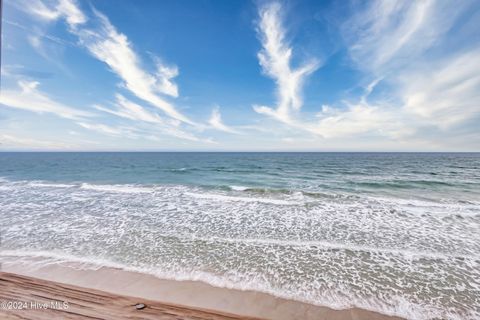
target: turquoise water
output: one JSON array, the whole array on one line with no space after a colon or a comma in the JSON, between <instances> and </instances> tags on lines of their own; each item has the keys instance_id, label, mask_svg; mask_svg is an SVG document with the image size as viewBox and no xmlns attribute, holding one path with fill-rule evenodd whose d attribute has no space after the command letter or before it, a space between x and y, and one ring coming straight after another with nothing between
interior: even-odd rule
<instances>
[{"instance_id":1,"label":"turquoise water","mask_svg":"<svg viewBox=\"0 0 480 320\"><path fill-rule=\"evenodd\" d=\"M2 236L0 260L21 260L30 257L42 257L46 263L76 262L84 268L107 265L153 274L163 278L200 280L219 286L257 290L292 299L338 308L355 306L414 319L474 319L480 317L480 154L360 153L0 153L0 221Z\"/></svg>"}]
</instances>

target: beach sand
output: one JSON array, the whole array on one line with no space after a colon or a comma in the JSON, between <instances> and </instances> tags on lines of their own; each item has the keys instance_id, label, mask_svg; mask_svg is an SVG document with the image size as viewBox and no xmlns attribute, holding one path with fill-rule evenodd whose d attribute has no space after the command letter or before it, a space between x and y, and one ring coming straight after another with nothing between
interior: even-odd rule
<instances>
[{"instance_id":1,"label":"beach sand","mask_svg":"<svg viewBox=\"0 0 480 320\"><path fill-rule=\"evenodd\" d=\"M28 308L28 310L0 310L1 318L14 319L82 319L86 318L101 319L246 319L255 318L280 320L297 319L361 320L400 319L369 311L356 308L337 310L281 298L259 292L220 288L198 281L185 281L165 280L146 274L105 267L95 270L86 270L58 264L48 265L36 265L10 262L2 265L0 276L0 301L36 301L43 302L55 300L68 302L69 308L65 310L45 310ZM142 303L148 306L140 311L135 308L136 303Z\"/></svg>"}]
</instances>

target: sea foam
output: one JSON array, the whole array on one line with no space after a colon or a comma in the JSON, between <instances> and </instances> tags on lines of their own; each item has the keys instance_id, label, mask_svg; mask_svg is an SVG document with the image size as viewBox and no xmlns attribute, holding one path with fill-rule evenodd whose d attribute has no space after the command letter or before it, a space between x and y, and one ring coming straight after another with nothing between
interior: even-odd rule
<instances>
[{"instance_id":1,"label":"sea foam","mask_svg":"<svg viewBox=\"0 0 480 320\"><path fill-rule=\"evenodd\" d=\"M480 221L480 204L474 199L455 201L451 199L444 201L405 197L400 193L377 192L364 194L347 190L317 189L311 186L294 188L288 185L256 188L236 187L204 187L176 184L103 184L91 182L54 182L53 181L0 180L0 222L3 238L0 259L31 263L29 256L39 263L58 263L70 267L95 269L104 266L152 274L160 278L203 281L216 286L260 291L286 298L335 308L358 307L413 319L473 319L479 317L480 293L480 242L478 236Z\"/></svg>"}]
</instances>

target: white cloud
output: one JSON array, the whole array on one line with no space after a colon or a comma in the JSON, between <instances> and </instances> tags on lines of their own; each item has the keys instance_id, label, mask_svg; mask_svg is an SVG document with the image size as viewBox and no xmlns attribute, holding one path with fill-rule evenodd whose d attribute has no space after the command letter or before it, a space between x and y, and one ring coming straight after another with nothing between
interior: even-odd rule
<instances>
[{"instance_id":1,"label":"white cloud","mask_svg":"<svg viewBox=\"0 0 480 320\"><path fill-rule=\"evenodd\" d=\"M6 89L2 89L2 92L0 96L0 103L8 107L22 109L32 111L38 113L51 113L63 118L72 119L78 119L93 116L91 113L68 106L52 99L45 93L39 90L38 91L39 82L20 80L18 82L19 90Z\"/></svg>"},{"instance_id":2,"label":"white cloud","mask_svg":"<svg viewBox=\"0 0 480 320\"><path fill-rule=\"evenodd\" d=\"M52 21L56 20L60 18L65 18L69 25L72 27L86 22L87 18L77 6L74 0L60 0L56 1L56 4L46 5L43 1L39 0L29 0L27 1L21 1L17 4L20 8L28 12L34 16L47 21Z\"/></svg>"},{"instance_id":3,"label":"white cloud","mask_svg":"<svg viewBox=\"0 0 480 320\"><path fill-rule=\"evenodd\" d=\"M99 123L84 122L80 121L76 123L85 129L89 130L113 137L121 137L131 139L146 139L154 141L159 141L159 135L163 135L165 134L179 139L197 142L213 143L212 139L201 139L191 134L173 126L163 126L143 128L127 126L112 126Z\"/></svg>"},{"instance_id":4,"label":"white cloud","mask_svg":"<svg viewBox=\"0 0 480 320\"><path fill-rule=\"evenodd\" d=\"M67 40L42 32L40 29L36 28L29 28L24 25L17 22L8 20L9 19L4 19L3 22L7 24L15 27L30 33L33 35L29 36L28 40L33 47L35 45L31 43L31 37L35 37L39 40L41 38L49 40L54 43L61 45L66 45L73 46L77 45ZM38 40L33 40L36 41Z\"/></svg>"},{"instance_id":5,"label":"white cloud","mask_svg":"<svg viewBox=\"0 0 480 320\"><path fill-rule=\"evenodd\" d=\"M170 80L178 76L179 72L177 66L169 66L162 63L159 58L155 57L156 64L157 70L157 80L156 87L159 91L163 93L174 97L178 97L178 88L176 84Z\"/></svg>"},{"instance_id":6,"label":"white cloud","mask_svg":"<svg viewBox=\"0 0 480 320\"><path fill-rule=\"evenodd\" d=\"M185 131L180 128L180 122L174 119L162 119L158 114L147 111L145 108L131 101L118 93L116 96L115 108L113 109L98 105L93 106L98 110L115 115L119 117L131 120L144 122L157 125L154 127L149 127L148 132L164 134L185 140L203 142L209 142L211 141L199 138L192 134ZM115 129L110 131L109 128L91 127L92 130L97 129L96 131L106 133L114 134ZM140 131L137 129L130 128L130 137L132 131ZM121 135L123 131L119 131L115 134ZM153 137L153 135L146 135L142 133L143 136ZM157 138L149 140L159 140Z\"/></svg>"},{"instance_id":7,"label":"white cloud","mask_svg":"<svg viewBox=\"0 0 480 320\"><path fill-rule=\"evenodd\" d=\"M445 130L470 119L478 118L480 111L480 49L461 46L452 46L446 42L447 34L455 24L462 23L459 18L468 8L471 2L440 2L427 0L410 2L400 1L373 1L353 15L342 27L343 32L350 55L356 67L364 72L364 79L374 79L366 88L358 103L350 105L346 108L332 108L327 112L322 112L319 125L309 126L311 131L326 137L342 137L351 136L361 133L378 133L394 139L412 137L424 127L437 127ZM367 98L380 81L386 84L389 103L368 103Z\"/></svg>"},{"instance_id":8,"label":"white cloud","mask_svg":"<svg viewBox=\"0 0 480 320\"><path fill-rule=\"evenodd\" d=\"M260 8L259 12L260 20L258 29L263 48L258 55L259 61L264 73L276 81L277 87L277 99L278 104L275 109L265 106L254 106L255 112L266 114L286 123L291 122L291 112L301 109L303 103L301 95L302 87L306 77L317 69L319 65L317 60L308 61L301 66L295 69L291 67L292 50L285 38L285 33L280 16L281 4L274 2Z\"/></svg>"},{"instance_id":9,"label":"white cloud","mask_svg":"<svg viewBox=\"0 0 480 320\"><path fill-rule=\"evenodd\" d=\"M86 47L93 56L107 64L113 72L117 74L124 82L125 87L139 98L162 110L168 115L173 118L186 123L193 124L193 122L176 110L174 106L159 95L160 94L169 95L174 97L178 96L178 90L176 84L171 81L178 73L176 67L168 67L161 64L157 61L157 72L154 74L149 73L143 69L139 58L133 49L127 37L123 34L118 32L105 16L98 12L94 12L100 23L100 28L95 30L85 29L76 31L82 44Z\"/></svg>"},{"instance_id":10,"label":"white cloud","mask_svg":"<svg viewBox=\"0 0 480 320\"><path fill-rule=\"evenodd\" d=\"M289 137L294 132L326 142L348 138L352 141L366 141L370 138L386 137L384 141L393 140L402 143L421 136L427 130L432 138L432 132L466 137L479 128L466 128L460 125L472 119L480 119L480 49L466 39L455 42L453 38L461 38L461 33L449 34L455 25L455 32L462 29L461 14L469 8L470 1L455 2L427 1L373 1L355 8L355 13L341 28L353 67L363 73L361 84L368 83L363 94L325 107L313 117L308 118L299 112L303 105L302 90L306 78L320 66L317 60L305 61L298 66L292 63L293 49L283 25L281 5L275 1L259 8L258 34L262 45L258 57L263 73L276 82L276 106L253 106L255 111L272 117L261 117L262 125L241 126L231 127L224 124L218 107L213 109L207 126L197 125L177 110L171 99L179 96L179 90L175 80L179 73L178 68L153 56L154 68L147 69L129 39L112 25L106 16L96 11L88 19L73 0L55 0L55 5L45 5L41 0L32 0L26 10L46 21L65 19L71 32L79 38L81 44L93 56L107 65L121 79L123 87L141 100L130 101L122 95L117 95L115 103L107 107L96 105L97 109L131 121L138 121L136 129L98 124L78 120L86 115L78 115L79 110L60 104L38 90L35 83L27 84L16 97L14 91L2 90L1 102L10 99L10 106L40 112L50 112L82 123L84 128L112 136L146 137L149 132L151 140L158 139L156 134L165 134L187 140L209 142L179 128L184 123L193 124L198 131L209 127L225 132L236 133L240 130L257 130L279 139L288 131L288 137L282 141L293 144L300 140ZM41 52L41 35L35 34L29 42ZM155 114L153 107L161 109L167 116ZM264 123L276 125L265 128ZM425 134L423 143L429 144ZM437 134L437 142L443 139ZM478 23L469 23L478 27Z\"/></svg>"},{"instance_id":11,"label":"white cloud","mask_svg":"<svg viewBox=\"0 0 480 320\"><path fill-rule=\"evenodd\" d=\"M325 106L323 107L321 112L316 115L319 119L318 123L310 124L306 124L305 128L311 132L326 138L348 137L361 134L371 133L396 139L409 135L413 133L405 124L402 113L388 106L373 106L363 102L356 104L347 104L347 108L342 110Z\"/></svg>"},{"instance_id":12,"label":"white cloud","mask_svg":"<svg viewBox=\"0 0 480 320\"><path fill-rule=\"evenodd\" d=\"M210 118L208 122L212 128L222 131L230 133L238 134L239 132L236 130L224 124L221 117L220 110L218 106L216 106L212 111L211 117Z\"/></svg>"},{"instance_id":13,"label":"white cloud","mask_svg":"<svg viewBox=\"0 0 480 320\"><path fill-rule=\"evenodd\" d=\"M143 68L141 60L133 48L127 36L117 31L106 16L93 9L95 18L92 22L99 25L93 29L83 26L88 20L74 0L59 0L54 8L48 8L41 0L36 0L32 10L28 5L26 10L32 14L48 20L65 19L69 25L69 31L78 36L81 44L96 58L109 66L110 70L119 76L123 81L125 88L141 99L164 111L167 115L182 122L195 125L195 123L179 112L172 103L168 102L162 95L178 97L178 86L171 80L178 75L178 68L174 66L169 66L162 63L160 59L155 59L157 69L155 73L150 73Z\"/></svg>"},{"instance_id":14,"label":"white cloud","mask_svg":"<svg viewBox=\"0 0 480 320\"><path fill-rule=\"evenodd\" d=\"M172 126L170 127L165 127L159 128L160 133L161 132L180 139L198 142L213 143L215 142L212 139L208 138L206 139L200 138L188 132L182 130L178 128Z\"/></svg>"},{"instance_id":15,"label":"white cloud","mask_svg":"<svg viewBox=\"0 0 480 320\"><path fill-rule=\"evenodd\" d=\"M58 11L53 7L49 7L45 5L43 1L39 0L33 0L29 1L22 1L17 3L19 8L27 11L34 16L44 20L50 21L57 20L60 15Z\"/></svg>"},{"instance_id":16,"label":"white cloud","mask_svg":"<svg viewBox=\"0 0 480 320\"><path fill-rule=\"evenodd\" d=\"M370 2L363 8L358 8L357 12L343 24L342 29L351 57L360 69L367 70L376 74L387 73L393 68L409 64L413 58L417 57L438 42L452 26L461 11L468 5L468 1L454 2L428 0L420 1L384 1L379 0Z\"/></svg>"},{"instance_id":17,"label":"white cloud","mask_svg":"<svg viewBox=\"0 0 480 320\"><path fill-rule=\"evenodd\" d=\"M86 16L83 13L77 6L74 0L59 0L59 2L56 8L59 13L66 19L68 24L72 27L76 26L78 24L82 24L86 22L87 20Z\"/></svg>"},{"instance_id":18,"label":"white cloud","mask_svg":"<svg viewBox=\"0 0 480 320\"><path fill-rule=\"evenodd\" d=\"M444 61L435 64L426 70L416 70L416 72L403 74L400 81L401 89L401 94L406 111L427 120L432 124L445 129L469 119L480 118L480 47L461 54L455 57L450 57Z\"/></svg>"},{"instance_id":19,"label":"white cloud","mask_svg":"<svg viewBox=\"0 0 480 320\"><path fill-rule=\"evenodd\" d=\"M116 98L116 109L112 109L97 105L93 106L97 109L114 115L132 120L136 120L154 123L163 124L164 123L158 114L149 112L141 106L127 99L123 96L117 93Z\"/></svg>"},{"instance_id":20,"label":"white cloud","mask_svg":"<svg viewBox=\"0 0 480 320\"><path fill-rule=\"evenodd\" d=\"M93 106L98 110L112 114L129 120L153 123L159 125L149 130L155 134L166 134L180 139L203 142L212 142L208 139L202 139L179 128L181 122L197 126L198 125L176 110L175 106L169 102L162 96L178 97L178 86L173 80L178 74L178 68L164 63L157 57L153 57L157 69L152 73L145 70L142 66L141 59L134 50L126 35L119 32L110 22L107 17L94 9L94 15L90 20L92 26L85 26L87 19L74 0L60 0L53 10L56 14L46 14L47 6L37 5L43 10L28 10L33 14L40 14L52 20L64 17L69 25L69 31L78 37L81 45L87 49L94 57L108 65L111 71L118 75L123 81L123 86L137 97L162 110L171 118L163 119L157 114L149 111L144 107L127 99L121 95L116 96L115 108L109 108L98 105ZM154 140L159 140L153 135L147 135L139 129L109 126L102 124L95 124L84 122L78 124L87 129L112 136L123 136L134 138L141 136Z\"/></svg>"},{"instance_id":21,"label":"white cloud","mask_svg":"<svg viewBox=\"0 0 480 320\"><path fill-rule=\"evenodd\" d=\"M129 135L131 134L130 130L126 130L124 129L106 125L102 124L91 123L81 122L77 122L78 125L86 129L98 132L104 134L112 136L118 136Z\"/></svg>"},{"instance_id":22,"label":"white cloud","mask_svg":"<svg viewBox=\"0 0 480 320\"><path fill-rule=\"evenodd\" d=\"M346 108L338 109L326 106L317 116L319 121L304 121L297 117L292 116L292 111L300 109L302 105L301 90L305 77L318 68L318 61L309 61L302 67L292 70L291 63L292 49L285 40L285 31L280 20L281 8L280 4L274 2L260 9L260 21L259 28L263 49L258 55L260 63L265 73L277 81L278 89L278 105L276 109L262 106L256 106L255 111L269 115L298 130L306 131L325 138L343 137L374 132L379 135L385 135L391 137L396 137L409 133L399 122L396 118L397 114L378 106L373 106L367 103L367 98L381 78L376 79L368 85L359 103L353 104L346 103Z\"/></svg>"},{"instance_id":23,"label":"white cloud","mask_svg":"<svg viewBox=\"0 0 480 320\"><path fill-rule=\"evenodd\" d=\"M355 64L366 73L367 78L381 78L391 86L389 94L397 100L397 109L407 120L410 126L435 126L443 129L447 129L462 122L479 116L480 108L480 48L471 48L469 43L461 45L452 45L451 38L461 39L463 34L447 35L454 26L467 22L459 19L470 7L471 1L454 2L426 0L409 2L401 1L376 1L371 3L364 9L353 15L343 26L343 30L350 54Z\"/></svg>"}]
</instances>

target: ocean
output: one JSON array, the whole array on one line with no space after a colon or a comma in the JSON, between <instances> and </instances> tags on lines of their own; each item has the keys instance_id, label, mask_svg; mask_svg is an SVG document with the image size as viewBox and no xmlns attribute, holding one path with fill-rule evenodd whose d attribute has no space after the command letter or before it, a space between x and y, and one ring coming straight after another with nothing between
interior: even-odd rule
<instances>
[{"instance_id":1,"label":"ocean","mask_svg":"<svg viewBox=\"0 0 480 320\"><path fill-rule=\"evenodd\" d=\"M412 319L480 319L480 154L476 153L0 153L0 261L13 258L17 261L31 257L41 258L44 263L73 263L79 268L110 266L152 274L161 278L203 281L216 286L261 291L281 297L339 309L353 306Z\"/></svg>"}]
</instances>

